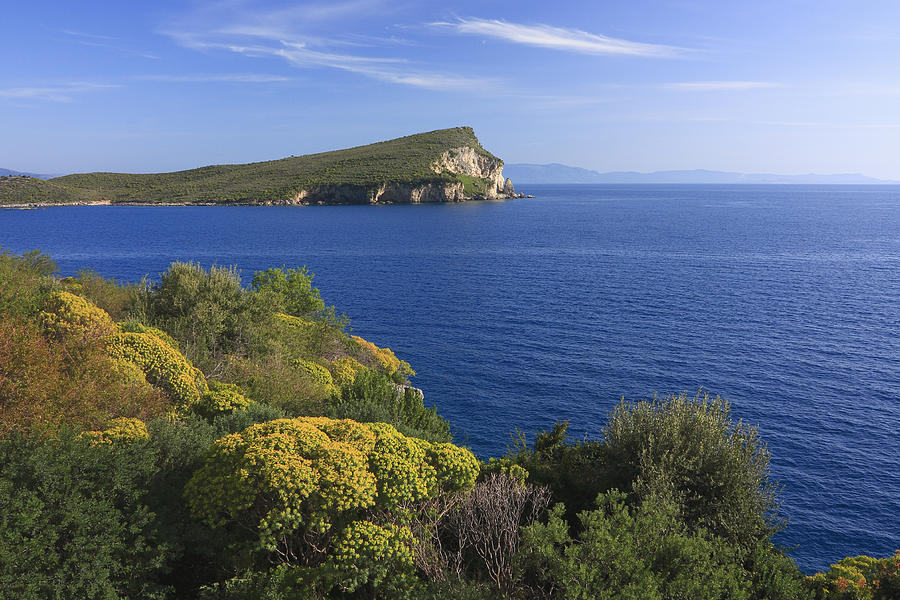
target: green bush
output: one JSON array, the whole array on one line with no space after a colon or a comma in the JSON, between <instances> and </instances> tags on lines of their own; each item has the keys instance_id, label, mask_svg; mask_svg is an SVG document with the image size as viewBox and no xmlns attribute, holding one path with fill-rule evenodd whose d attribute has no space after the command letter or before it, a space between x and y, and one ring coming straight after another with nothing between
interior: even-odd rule
<instances>
[{"instance_id":1,"label":"green bush","mask_svg":"<svg viewBox=\"0 0 900 600\"><path fill-rule=\"evenodd\" d=\"M282 267L283 268L271 268L264 271L255 272L250 288L253 292L271 292L278 298L281 304L281 311L294 316L305 316L322 310L326 307L320 296L318 289L312 287L313 274L309 272L305 266L299 269Z\"/></svg>"},{"instance_id":2,"label":"green bush","mask_svg":"<svg viewBox=\"0 0 900 600\"><path fill-rule=\"evenodd\" d=\"M759 437L756 428L731 420L728 401L703 395L692 399L682 394L651 402L621 403L614 409L602 431L604 460L609 468L607 486L625 491L635 500L655 496L672 497L690 531L703 529L750 550L784 526L778 515L777 485L769 477L769 453Z\"/></svg>"},{"instance_id":3,"label":"green bush","mask_svg":"<svg viewBox=\"0 0 900 600\"><path fill-rule=\"evenodd\" d=\"M158 581L170 552L155 526L155 516L147 506L145 497L148 483L157 470L146 439L114 444L92 444L91 439L79 438L76 432L68 430L51 439L27 438L14 434L0 438L0 542L0 598L7 600L90 598L109 600L136 598L164 598L169 590Z\"/></svg>"},{"instance_id":4,"label":"green bush","mask_svg":"<svg viewBox=\"0 0 900 600\"><path fill-rule=\"evenodd\" d=\"M739 567L735 550L720 540L701 531L689 532L678 518L677 506L655 497L632 509L628 507L623 493L614 491L597 497L597 509L580 513L582 532L576 541L569 537L568 526L563 518L564 507L558 504L551 512L547 523L525 527L521 560L524 567L535 573L545 589L559 588L561 597L570 600L744 600L748 598L748 583Z\"/></svg>"},{"instance_id":5,"label":"green bush","mask_svg":"<svg viewBox=\"0 0 900 600\"><path fill-rule=\"evenodd\" d=\"M448 422L439 415L434 407L425 408L422 394L415 388L398 385L388 376L373 370L364 368L358 371L352 383L342 386L339 397L333 399L329 415L335 418L347 418L362 422L382 422L389 423L408 435L432 441L448 441L452 439Z\"/></svg>"}]
</instances>

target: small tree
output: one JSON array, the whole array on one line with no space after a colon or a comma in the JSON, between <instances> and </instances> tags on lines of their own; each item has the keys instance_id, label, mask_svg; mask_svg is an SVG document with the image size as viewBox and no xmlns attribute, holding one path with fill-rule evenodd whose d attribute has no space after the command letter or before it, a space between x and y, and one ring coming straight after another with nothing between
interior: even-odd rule
<instances>
[{"instance_id":1,"label":"small tree","mask_svg":"<svg viewBox=\"0 0 900 600\"><path fill-rule=\"evenodd\" d=\"M282 267L283 268L271 268L264 271L255 272L250 288L255 292L270 291L277 295L282 303L284 312L296 316L302 316L324 310L324 303L317 288L312 288L312 275L305 266L299 269Z\"/></svg>"}]
</instances>

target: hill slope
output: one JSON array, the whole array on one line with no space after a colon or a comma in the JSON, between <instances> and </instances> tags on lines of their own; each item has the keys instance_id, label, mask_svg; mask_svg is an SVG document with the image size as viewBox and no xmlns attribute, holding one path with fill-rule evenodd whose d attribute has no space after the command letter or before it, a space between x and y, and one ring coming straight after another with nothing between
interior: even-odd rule
<instances>
[{"instance_id":1,"label":"hill slope","mask_svg":"<svg viewBox=\"0 0 900 600\"><path fill-rule=\"evenodd\" d=\"M493 198L511 194L511 186L504 187L503 162L483 148L470 127L459 127L414 135L354 148L264 162L235 165L217 165L170 173L147 174L93 173L68 175L43 182L33 179L26 181L0 180L0 203L61 203L82 202L207 204L325 204L459 201L476 198Z\"/></svg>"}]
</instances>

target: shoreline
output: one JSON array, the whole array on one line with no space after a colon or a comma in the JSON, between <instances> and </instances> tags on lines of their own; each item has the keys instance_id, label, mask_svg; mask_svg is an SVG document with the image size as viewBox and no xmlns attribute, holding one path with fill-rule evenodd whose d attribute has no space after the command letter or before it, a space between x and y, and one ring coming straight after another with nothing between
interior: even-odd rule
<instances>
[{"instance_id":1,"label":"shoreline","mask_svg":"<svg viewBox=\"0 0 900 600\"><path fill-rule=\"evenodd\" d=\"M495 198L473 198L450 202L390 202L346 203L312 202L283 202L279 203L269 202L140 202L114 202L109 200L72 202L66 203L40 203L42 202L0 204L0 209L21 210L32 210L53 207L92 206L135 206L168 207L183 206L187 207L200 206L251 206L266 207L289 206L301 207L318 206L377 206L400 205L449 204L462 204L468 202L480 202L530 198L534 198L534 195L516 194L511 196L503 196Z\"/></svg>"}]
</instances>

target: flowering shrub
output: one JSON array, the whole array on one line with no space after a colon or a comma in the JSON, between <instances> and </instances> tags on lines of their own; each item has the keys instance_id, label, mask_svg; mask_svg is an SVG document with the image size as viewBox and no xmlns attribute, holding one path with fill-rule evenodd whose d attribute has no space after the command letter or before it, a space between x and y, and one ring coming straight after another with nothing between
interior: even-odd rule
<instances>
[{"instance_id":1,"label":"flowering shrub","mask_svg":"<svg viewBox=\"0 0 900 600\"><path fill-rule=\"evenodd\" d=\"M383 526L366 521L353 521L344 529L336 544L329 561L331 566L341 573L340 587L347 592L353 592L366 585L376 589L386 584L395 589L410 588L414 575L414 555L411 547L413 540L412 532L406 527L388 524Z\"/></svg>"},{"instance_id":2,"label":"flowering shrub","mask_svg":"<svg viewBox=\"0 0 900 600\"><path fill-rule=\"evenodd\" d=\"M321 536L330 533L343 540L341 548L348 549L349 538L343 537L348 522L364 520L375 508L380 515L441 491L471 490L478 473L478 461L469 451L449 444L434 444L402 435L390 425L379 423L367 424L321 417L276 420L251 426L243 431L223 437L214 443L203 464L186 486L185 496L192 513L214 528L234 522L254 529L259 533L258 548L275 552L280 562L295 564L316 564L326 543L318 544L319 550L307 545L308 535Z\"/></svg>"},{"instance_id":3,"label":"flowering shrub","mask_svg":"<svg viewBox=\"0 0 900 600\"><path fill-rule=\"evenodd\" d=\"M149 382L165 391L176 403L185 406L193 404L200 400L201 395L208 390L204 376L180 353L158 337L150 333L123 332L107 337L107 348L112 358L129 360L139 367Z\"/></svg>"},{"instance_id":4,"label":"flowering shrub","mask_svg":"<svg viewBox=\"0 0 900 600\"><path fill-rule=\"evenodd\" d=\"M76 336L99 337L112 334L116 332L115 324L106 312L83 298L65 291L53 292L44 309L40 314L40 320L44 328L58 337Z\"/></svg>"},{"instance_id":5,"label":"flowering shrub","mask_svg":"<svg viewBox=\"0 0 900 600\"><path fill-rule=\"evenodd\" d=\"M845 558L832 565L827 572L819 573L807 578L807 584L814 592L815 600L894 600L900 597L900 549L891 557L879 559L864 555Z\"/></svg>"},{"instance_id":6,"label":"flowering shrub","mask_svg":"<svg viewBox=\"0 0 900 600\"><path fill-rule=\"evenodd\" d=\"M252 401L242 394L238 386L214 381L208 381L209 391L203 393L198 401L191 406L192 410L205 417L213 417L220 414L227 414L237 410L246 409Z\"/></svg>"},{"instance_id":7,"label":"flowering shrub","mask_svg":"<svg viewBox=\"0 0 900 600\"><path fill-rule=\"evenodd\" d=\"M91 440L91 446L103 445L107 445L119 442L124 442L142 439L149 439L149 432L144 422L139 419L122 417L114 419L109 423L107 429L100 431L90 431L84 432L79 436Z\"/></svg>"},{"instance_id":8,"label":"flowering shrub","mask_svg":"<svg viewBox=\"0 0 900 600\"><path fill-rule=\"evenodd\" d=\"M177 341L164 331L155 327L151 327L135 321L129 321L127 322L120 322L116 324L120 332L147 333L155 336L159 338L173 349L180 352L180 347Z\"/></svg>"},{"instance_id":9,"label":"flowering shrub","mask_svg":"<svg viewBox=\"0 0 900 600\"><path fill-rule=\"evenodd\" d=\"M374 344L358 336L353 335L351 338L363 351L372 356L385 372L390 375L397 374L402 377L407 377L416 374L408 363L397 358L393 351L389 348L380 348Z\"/></svg>"},{"instance_id":10,"label":"flowering shrub","mask_svg":"<svg viewBox=\"0 0 900 600\"><path fill-rule=\"evenodd\" d=\"M342 387L352 383L357 373L365 367L360 362L350 357L345 357L333 361L331 365L331 372L335 386Z\"/></svg>"},{"instance_id":11,"label":"flowering shrub","mask_svg":"<svg viewBox=\"0 0 900 600\"><path fill-rule=\"evenodd\" d=\"M302 359L296 359L292 363L304 373L311 380L323 386L328 386L333 387L333 379L331 374L326 367L315 362Z\"/></svg>"}]
</instances>

